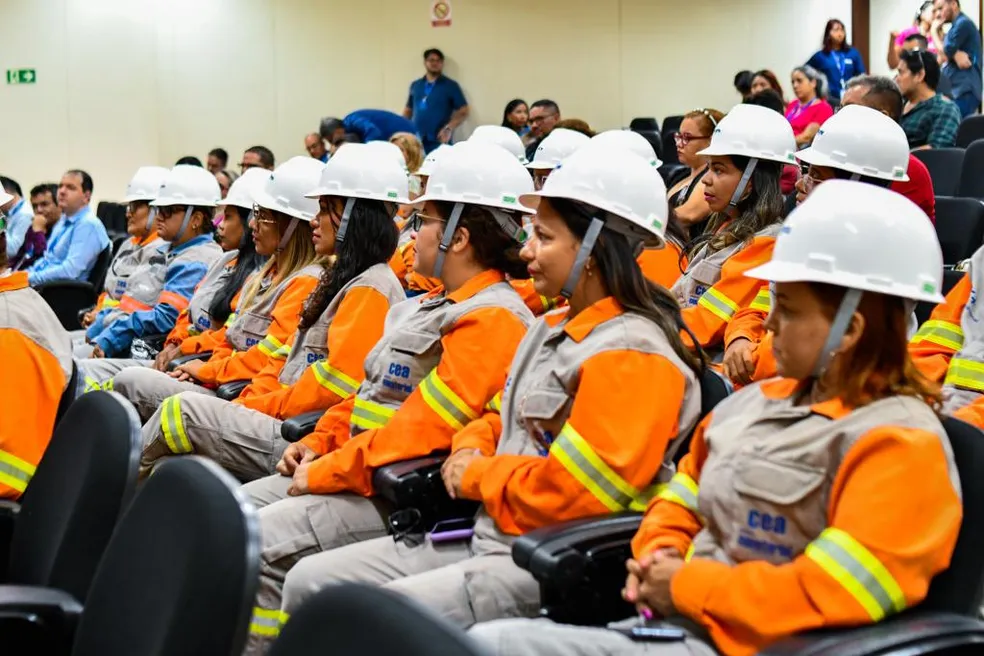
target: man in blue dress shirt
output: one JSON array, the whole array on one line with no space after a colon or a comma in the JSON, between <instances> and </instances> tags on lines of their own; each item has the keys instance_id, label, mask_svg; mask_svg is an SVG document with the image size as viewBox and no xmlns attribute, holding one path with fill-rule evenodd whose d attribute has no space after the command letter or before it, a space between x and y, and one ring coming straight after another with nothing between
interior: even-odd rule
<instances>
[{"instance_id":1,"label":"man in blue dress shirt","mask_svg":"<svg viewBox=\"0 0 984 656\"><path fill-rule=\"evenodd\" d=\"M12 197L8 202L0 205L0 213L7 215L7 255L12 262L23 245L28 230L31 226L34 214L31 204L24 198L20 185L14 180L5 176L0 176L0 185L4 191Z\"/></svg>"},{"instance_id":2,"label":"man in blue dress shirt","mask_svg":"<svg viewBox=\"0 0 984 656\"><path fill-rule=\"evenodd\" d=\"M81 170L70 170L63 175L59 184L57 198L63 216L54 227L43 257L34 263L28 270L30 284L34 286L44 283L62 280L86 281L102 251L109 246L110 242L104 226L89 206L94 182L89 174Z\"/></svg>"},{"instance_id":3,"label":"man in blue dress shirt","mask_svg":"<svg viewBox=\"0 0 984 656\"><path fill-rule=\"evenodd\" d=\"M439 49L431 48L424 52L425 76L411 83L407 103L403 111L403 116L412 120L426 152L431 151L441 144L451 143L454 130L465 120L469 112L467 102L459 85L456 81L443 75L444 55Z\"/></svg>"}]
</instances>

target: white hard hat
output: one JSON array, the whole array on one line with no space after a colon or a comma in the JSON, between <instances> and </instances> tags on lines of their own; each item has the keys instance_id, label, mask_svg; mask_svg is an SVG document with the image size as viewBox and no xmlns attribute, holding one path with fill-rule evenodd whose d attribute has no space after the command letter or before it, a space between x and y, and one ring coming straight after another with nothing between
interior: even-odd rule
<instances>
[{"instance_id":1,"label":"white hard hat","mask_svg":"<svg viewBox=\"0 0 984 656\"><path fill-rule=\"evenodd\" d=\"M259 167L253 167L244 171L242 175L233 182L226 197L219 202L219 206L230 205L243 208L251 211L256 200L255 196L257 191L264 185L271 175L269 171Z\"/></svg>"},{"instance_id":2,"label":"white hard hat","mask_svg":"<svg viewBox=\"0 0 984 656\"><path fill-rule=\"evenodd\" d=\"M653 147L649 141L639 133L629 130L622 130L616 129L602 132L591 138L589 147L601 146L605 147L612 146L621 150L635 153L655 167L660 167L663 163L657 156Z\"/></svg>"},{"instance_id":3,"label":"white hard hat","mask_svg":"<svg viewBox=\"0 0 984 656\"><path fill-rule=\"evenodd\" d=\"M358 144L370 149L370 151L381 153L397 162L406 173L407 168L406 160L402 150L394 143L387 141L371 141L364 144ZM337 151L341 152L344 148Z\"/></svg>"},{"instance_id":4,"label":"white hard hat","mask_svg":"<svg viewBox=\"0 0 984 656\"><path fill-rule=\"evenodd\" d=\"M796 156L800 161L817 166L829 167L868 177L894 181L908 181L909 146L905 131L896 121L877 110L859 105L848 105L824 123L813 140L811 147L798 152Z\"/></svg>"},{"instance_id":5,"label":"white hard hat","mask_svg":"<svg viewBox=\"0 0 984 656\"><path fill-rule=\"evenodd\" d=\"M563 128L556 128L538 145L532 162L525 166L529 169L538 170L553 169L563 160L572 154L579 148L590 141L588 136L576 131Z\"/></svg>"},{"instance_id":6,"label":"white hard hat","mask_svg":"<svg viewBox=\"0 0 984 656\"><path fill-rule=\"evenodd\" d=\"M427 154L422 164L417 171L415 175L422 176L429 176L433 171L435 165L439 159L446 155L452 150L452 146L445 144L441 144L434 150Z\"/></svg>"},{"instance_id":7,"label":"white hard hat","mask_svg":"<svg viewBox=\"0 0 984 656\"><path fill-rule=\"evenodd\" d=\"M644 241L653 246L662 246L669 215L665 184L657 169L649 161L616 147L609 146L580 150L567 158L553 170L541 190L520 199L527 204L538 197L567 199L588 205L607 213L605 227Z\"/></svg>"},{"instance_id":8,"label":"white hard hat","mask_svg":"<svg viewBox=\"0 0 984 656\"><path fill-rule=\"evenodd\" d=\"M152 206L216 207L221 198L221 191L215 176L200 166L188 165L177 165L170 170L161 183L156 198L151 202Z\"/></svg>"},{"instance_id":9,"label":"white hard hat","mask_svg":"<svg viewBox=\"0 0 984 656\"><path fill-rule=\"evenodd\" d=\"M156 166L142 166L136 172L128 184L123 202L128 203L136 201L150 201L155 199L158 195L161 186L169 172L168 168Z\"/></svg>"},{"instance_id":10,"label":"white hard hat","mask_svg":"<svg viewBox=\"0 0 984 656\"><path fill-rule=\"evenodd\" d=\"M0 206L9 202L14 198L12 194L7 193L4 189L0 188Z\"/></svg>"},{"instance_id":11,"label":"white hard hat","mask_svg":"<svg viewBox=\"0 0 984 656\"><path fill-rule=\"evenodd\" d=\"M306 197L307 193L318 185L322 171L326 165L313 158L304 156L296 156L279 166L270 174L265 184L256 190L255 198L256 204L263 208L282 213L294 218L310 222L319 211L319 202Z\"/></svg>"},{"instance_id":12,"label":"white hard hat","mask_svg":"<svg viewBox=\"0 0 984 656\"><path fill-rule=\"evenodd\" d=\"M532 214L536 211L521 204L520 197L533 191L533 182L529 173L510 153L495 145L468 140L457 144L439 159L429 177L426 193L413 202L418 206L428 201L464 203Z\"/></svg>"},{"instance_id":13,"label":"white hard hat","mask_svg":"<svg viewBox=\"0 0 984 656\"><path fill-rule=\"evenodd\" d=\"M527 161L524 147L521 139L514 130L500 125L483 125L477 127L467 141L494 144L504 149L516 157L519 162L525 165Z\"/></svg>"},{"instance_id":14,"label":"white hard hat","mask_svg":"<svg viewBox=\"0 0 984 656\"><path fill-rule=\"evenodd\" d=\"M841 180L831 180L816 188L787 218L775 243L771 261L745 272L748 277L777 282L816 282L932 303L941 303L944 299L941 293L943 260L939 243L933 227L922 210L910 200L894 191L863 183Z\"/></svg>"},{"instance_id":15,"label":"white hard hat","mask_svg":"<svg viewBox=\"0 0 984 656\"><path fill-rule=\"evenodd\" d=\"M777 162L784 164L796 164L795 154L797 146L791 126L782 114L761 106L745 104L739 104L732 109L719 123L713 132L709 146L696 154L700 156L739 156Z\"/></svg>"},{"instance_id":16,"label":"white hard hat","mask_svg":"<svg viewBox=\"0 0 984 656\"><path fill-rule=\"evenodd\" d=\"M392 153L378 148L370 148L370 144L348 144L336 153L324 167L320 174L320 185L304 195L308 198L319 198L323 196L335 196L347 198L358 198L385 201L403 204L409 203L408 179L404 168L392 157ZM371 142L378 144L393 145L386 142Z\"/></svg>"}]
</instances>

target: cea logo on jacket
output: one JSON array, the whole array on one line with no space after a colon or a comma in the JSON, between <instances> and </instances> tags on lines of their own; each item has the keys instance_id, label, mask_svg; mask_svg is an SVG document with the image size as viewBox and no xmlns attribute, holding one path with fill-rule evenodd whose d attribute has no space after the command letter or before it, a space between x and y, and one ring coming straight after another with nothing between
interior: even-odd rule
<instances>
[{"instance_id":1,"label":"cea logo on jacket","mask_svg":"<svg viewBox=\"0 0 984 656\"><path fill-rule=\"evenodd\" d=\"M780 536L785 536L787 531L787 519L781 515L774 515L753 509L749 509L744 526L741 530L738 537L738 544L743 548L767 559L772 559L778 556L788 560L793 558L793 552L791 547L781 542Z\"/></svg>"}]
</instances>

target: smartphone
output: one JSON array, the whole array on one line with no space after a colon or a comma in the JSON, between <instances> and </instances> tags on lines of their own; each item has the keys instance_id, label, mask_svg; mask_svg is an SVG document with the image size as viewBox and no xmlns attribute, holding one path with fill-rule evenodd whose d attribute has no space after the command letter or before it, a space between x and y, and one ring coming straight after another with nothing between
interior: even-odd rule
<instances>
[{"instance_id":1,"label":"smartphone","mask_svg":"<svg viewBox=\"0 0 984 656\"><path fill-rule=\"evenodd\" d=\"M430 533L430 538L432 543L462 541L470 539L474 533L474 518L464 518L460 519L445 520L436 523Z\"/></svg>"},{"instance_id":2,"label":"smartphone","mask_svg":"<svg viewBox=\"0 0 984 656\"><path fill-rule=\"evenodd\" d=\"M632 627L616 627L611 629L637 642L669 642L684 641L687 636L686 632L681 629L670 626L636 626Z\"/></svg>"}]
</instances>

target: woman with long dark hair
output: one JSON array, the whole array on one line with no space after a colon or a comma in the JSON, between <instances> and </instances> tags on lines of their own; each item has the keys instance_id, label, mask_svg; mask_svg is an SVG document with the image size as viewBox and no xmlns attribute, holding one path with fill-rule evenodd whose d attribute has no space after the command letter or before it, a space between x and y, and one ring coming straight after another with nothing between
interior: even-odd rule
<instances>
[{"instance_id":1,"label":"woman with long dark hair","mask_svg":"<svg viewBox=\"0 0 984 656\"><path fill-rule=\"evenodd\" d=\"M549 176L542 190L522 200L539 205L522 254L539 294L566 297L569 305L540 319L522 341L509 369L508 383L495 395L482 417L477 417L456 435L441 474L450 496L481 502L471 538L443 541L436 527L427 541L410 551L389 536L305 558L287 574L281 611L288 614L320 587L347 579L385 586L417 599L464 628L476 623L505 617L536 616L540 605L539 583L511 560L510 549L517 536L554 523L645 508L661 482L670 480L673 454L699 417L701 362L680 339L684 326L677 303L667 291L647 280L632 256L645 243L661 246L668 216L665 185L650 162L617 148L584 146Z\"/></svg>"},{"instance_id":2,"label":"woman with long dark hair","mask_svg":"<svg viewBox=\"0 0 984 656\"><path fill-rule=\"evenodd\" d=\"M529 144L529 140L528 136L530 132L529 119L529 109L527 103L521 99L513 99L505 106L501 126L506 127L514 131L523 141L524 146Z\"/></svg>"},{"instance_id":3,"label":"woman with long dark hair","mask_svg":"<svg viewBox=\"0 0 984 656\"><path fill-rule=\"evenodd\" d=\"M842 92L848 80L856 76L866 74L866 68L859 51L850 44L847 39L846 29L842 21L835 19L830 19L825 26L822 47L805 63L824 75L828 85L828 101L835 107L839 106Z\"/></svg>"},{"instance_id":4,"label":"woman with long dark hair","mask_svg":"<svg viewBox=\"0 0 984 656\"><path fill-rule=\"evenodd\" d=\"M295 335L288 341L290 352L285 363L270 364L255 377L251 384L276 391L244 397L235 403L195 393L180 394L176 415L168 420L184 428L182 438L188 447L178 453L203 455L214 460L244 481L272 474L288 443L279 436L282 420L307 412L327 409L350 398L364 377L363 362L382 334L384 319L391 306L406 297L387 263L396 248L396 232L392 219L398 204L407 201L407 175L395 160L362 144L350 144L338 151L325 167L318 187L306 195L319 199L320 210L312 222L314 247L324 266L318 285L306 300ZM173 455L166 426L150 423L145 430L143 467L151 468L158 457Z\"/></svg>"}]
</instances>

